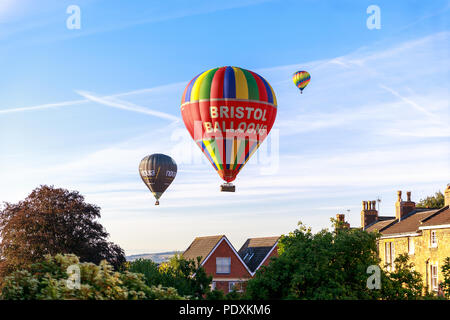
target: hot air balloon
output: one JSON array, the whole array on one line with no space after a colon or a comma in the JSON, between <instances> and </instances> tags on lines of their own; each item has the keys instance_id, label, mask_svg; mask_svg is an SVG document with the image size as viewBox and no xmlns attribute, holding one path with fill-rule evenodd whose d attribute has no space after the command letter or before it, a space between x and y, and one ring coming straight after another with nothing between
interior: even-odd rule
<instances>
[{"instance_id":1,"label":"hot air balloon","mask_svg":"<svg viewBox=\"0 0 450 320\"><path fill-rule=\"evenodd\" d=\"M198 75L189 82L182 95L181 108L182 117L186 127L195 142L203 152L219 175L226 183L221 186L221 191L235 192L235 186L231 183L263 141L273 126L277 111L277 103L274 91L266 80L259 75L251 71L237 67L226 66L211 69Z\"/></svg>"},{"instance_id":2,"label":"hot air balloon","mask_svg":"<svg viewBox=\"0 0 450 320\"><path fill-rule=\"evenodd\" d=\"M153 154L143 158L140 163L139 168L139 172L141 177L143 181L154 195L156 199L155 205L159 205L159 199L164 192L169 186L175 178L177 171L177 165L174 160L170 157L166 155L162 154Z\"/></svg>"},{"instance_id":3,"label":"hot air balloon","mask_svg":"<svg viewBox=\"0 0 450 320\"><path fill-rule=\"evenodd\" d=\"M309 84L311 78L309 73L306 71L298 71L294 73L293 77L293 81L295 85L299 88L301 93L302 93L303 89Z\"/></svg>"}]
</instances>

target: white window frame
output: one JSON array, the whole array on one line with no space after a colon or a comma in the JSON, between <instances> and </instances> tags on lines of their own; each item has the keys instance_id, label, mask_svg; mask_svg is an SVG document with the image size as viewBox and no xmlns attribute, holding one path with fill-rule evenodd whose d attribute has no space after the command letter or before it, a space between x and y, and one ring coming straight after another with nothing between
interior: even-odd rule
<instances>
[{"instance_id":1,"label":"white window frame","mask_svg":"<svg viewBox=\"0 0 450 320\"><path fill-rule=\"evenodd\" d=\"M395 264L394 265L395 257L395 245L393 241L389 241L385 242L385 263L387 264L387 268L389 271L394 270Z\"/></svg>"},{"instance_id":2,"label":"white window frame","mask_svg":"<svg viewBox=\"0 0 450 320\"><path fill-rule=\"evenodd\" d=\"M438 247L438 241L437 237L436 230L431 230L430 233L430 246L431 248L435 248Z\"/></svg>"},{"instance_id":3,"label":"white window frame","mask_svg":"<svg viewBox=\"0 0 450 320\"><path fill-rule=\"evenodd\" d=\"M230 274L231 272L231 257L216 257L216 274ZM221 267L224 265L218 262L220 261L229 261L228 266L228 271L219 270L219 264Z\"/></svg>"},{"instance_id":4,"label":"white window frame","mask_svg":"<svg viewBox=\"0 0 450 320\"><path fill-rule=\"evenodd\" d=\"M395 243L393 242L391 242L391 259L392 263L391 264L392 270L395 270Z\"/></svg>"},{"instance_id":5,"label":"white window frame","mask_svg":"<svg viewBox=\"0 0 450 320\"><path fill-rule=\"evenodd\" d=\"M232 292L233 291L233 287L237 287L240 289L238 290L234 290L237 292L243 292L242 283L242 281L230 281L228 284L228 288L229 292Z\"/></svg>"},{"instance_id":6,"label":"white window frame","mask_svg":"<svg viewBox=\"0 0 450 320\"><path fill-rule=\"evenodd\" d=\"M432 264L430 265L431 269L431 289L434 291L438 291L439 286L438 277L438 264L436 263L437 264ZM435 272L432 271L434 270Z\"/></svg>"},{"instance_id":7,"label":"white window frame","mask_svg":"<svg viewBox=\"0 0 450 320\"><path fill-rule=\"evenodd\" d=\"M385 242L385 264L388 265L388 270L390 266L390 242Z\"/></svg>"},{"instance_id":8,"label":"white window frame","mask_svg":"<svg viewBox=\"0 0 450 320\"><path fill-rule=\"evenodd\" d=\"M408 251L409 255L414 255L415 253L415 246L414 237L409 237L408 240Z\"/></svg>"}]
</instances>

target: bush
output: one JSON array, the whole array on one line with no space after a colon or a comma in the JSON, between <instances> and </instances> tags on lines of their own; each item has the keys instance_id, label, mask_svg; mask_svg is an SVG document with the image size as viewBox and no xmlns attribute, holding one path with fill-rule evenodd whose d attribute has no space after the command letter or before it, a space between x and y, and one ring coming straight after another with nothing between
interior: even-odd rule
<instances>
[{"instance_id":1,"label":"bush","mask_svg":"<svg viewBox=\"0 0 450 320\"><path fill-rule=\"evenodd\" d=\"M78 258L74 255L59 255L53 256L46 255L44 261L33 264L22 270L15 271L5 278L0 289L0 299L5 300L46 300L65 299L86 300L90 299L101 300L169 299L174 300L182 298L174 288L164 288L160 286L148 286L143 275L127 271L123 272L116 272L110 264L104 260L98 265L91 263L80 263ZM68 266L75 266L79 268L80 282L79 288L73 288L67 284L71 282L67 273Z\"/></svg>"},{"instance_id":2,"label":"bush","mask_svg":"<svg viewBox=\"0 0 450 320\"><path fill-rule=\"evenodd\" d=\"M203 299L205 295L209 292L212 277L207 275L204 269L200 264L200 261L188 260L179 255L175 255L170 261L158 265L150 260L139 259L130 263L129 262L128 271L142 273L145 277L145 281L147 285L160 285L164 287L174 287L180 295L196 299Z\"/></svg>"}]
</instances>

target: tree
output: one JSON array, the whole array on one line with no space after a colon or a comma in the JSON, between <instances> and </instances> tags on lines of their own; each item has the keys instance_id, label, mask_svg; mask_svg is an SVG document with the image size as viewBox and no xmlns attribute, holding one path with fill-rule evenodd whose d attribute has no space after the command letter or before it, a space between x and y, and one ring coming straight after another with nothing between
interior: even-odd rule
<instances>
[{"instance_id":1,"label":"tree","mask_svg":"<svg viewBox=\"0 0 450 320\"><path fill-rule=\"evenodd\" d=\"M400 254L394 261L395 267L393 271L386 271L386 275L387 279L384 278L382 290L384 299L393 300L415 300L423 298L423 293L424 287L421 274L414 270L414 265L411 261L410 263L408 254Z\"/></svg>"},{"instance_id":2,"label":"tree","mask_svg":"<svg viewBox=\"0 0 450 320\"><path fill-rule=\"evenodd\" d=\"M366 299L377 298L380 294L379 290L372 290L367 287L367 268L372 265L378 265L379 261L376 244L377 235L356 229L341 228L335 220L335 231L322 230L314 235L310 229L299 223L299 228L286 236L282 236L279 243L279 256L272 259L268 266L258 270L254 278L248 281L246 294L246 298L255 299Z\"/></svg>"},{"instance_id":3,"label":"tree","mask_svg":"<svg viewBox=\"0 0 450 320\"><path fill-rule=\"evenodd\" d=\"M43 260L44 255L69 254L75 254L84 262L91 262L97 264L102 260L106 260L117 269L125 262L124 252L119 246L107 241L108 234L100 223L94 220L100 218L100 207L84 202L84 197L77 192L44 185L32 191L26 199L15 204L5 203L3 208L0 212L0 277L24 266Z\"/></svg>"},{"instance_id":4,"label":"tree","mask_svg":"<svg viewBox=\"0 0 450 320\"><path fill-rule=\"evenodd\" d=\"M444 207L444 195L441 191L437 191L434 196L429 196L424 199L422 199L418 202L416 206L417 208L421 208L438 209Z\"/></svg>"},{"instance_id":5,"label":"tree","mask_svg":"<svg viewBox=\"0 0 450 320\"><path fill-rule=\"evenodd\" d=\"M144 274L147 285L161 285L164 287L173 287L182 295L192 297L198 299L202 299L209 290L212 279L212 276L207 275L205 270L200 264L200 259L197 259L197 261L184 259L181 255L175 255L167 262L158 265L150 260L139 259L130 263L128 269L130 271Z\"/></svg>"},{"instance_id":6,"label":"tree","mask_svg":"<svg viewBox=\"0 0 450 320\"><path fill-rule=\"evenodd\" d=\"M115 272L112 266L104 260L98 265L91 263L80 263L78 258L74 255L63 255L59 254L53 257L47 254L43 261L29 265L21 270L17 270L6 276L0 287L0 300L60 300L64 299L89 300L119 300L156 299L160 300L165 299L175 300L182 299L174 288L163 288L159 286L146 286L143 275L126 271L120 272ZM67 271L69 266L79 269L79 276L69 280L69 275Z\"/></svg>"},{"instance_id":7,"label":"tree","mask_svg":"<svg viewBox=\"0 0 450 320\"><path fill-rule=\"evenodd\" d=\"M348 228L345 224L332 219L335 227L333 232L326 230L313 234L310 229L299 223L299 228L286 236L282 236L279 243L279 256L271 259L269 265L258 270L254 278L247 282L246 299L384 299L388 300L411 299L436 299L433 295L424 292L424 287L421 274L414 270L414 264L409 262L409 258L407 254L400 255L396 258L394 271L389 271L378 267L380 261L377 250L377 240L381 234L369 232L354 228ZM446 258L446 264L441 268L444 275L444 281L441 285L446 293L449 289L450 267L450 258ZM369 285L372 277L378 278L379 287ZM379 270L375 272L369 270Z\"/></svg>"},{"instance_id":8,"label":"tree","mask_svg":"<svg viewBox=\"0 0 450 320\"><path fill-rule=\"evenodd\" d=\"M444 294L447 299L450 299L450 257L447 257L444 261L444 263L441 268L442 273L444 278L441 284L442 289Z\"/></svg>"}]
</instances>

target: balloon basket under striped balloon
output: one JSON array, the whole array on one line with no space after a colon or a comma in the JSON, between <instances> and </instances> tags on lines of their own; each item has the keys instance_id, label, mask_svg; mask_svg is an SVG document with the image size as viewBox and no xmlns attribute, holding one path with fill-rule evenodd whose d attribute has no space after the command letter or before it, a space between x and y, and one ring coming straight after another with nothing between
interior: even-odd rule
<instances>
[{"instance_id":1,"label":"balloon basket under striped balloon","mask_svg":"<svg viewBox=\"0 0 450 320\"><path fill-rule=\"evenodd\" d=\"M230 183L225 183L220 186L221 193L222 192L235 192L235 185L234 185Z\"/></svg>"}]
</instances>

